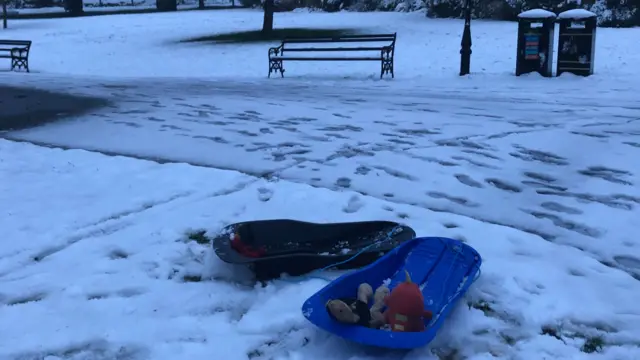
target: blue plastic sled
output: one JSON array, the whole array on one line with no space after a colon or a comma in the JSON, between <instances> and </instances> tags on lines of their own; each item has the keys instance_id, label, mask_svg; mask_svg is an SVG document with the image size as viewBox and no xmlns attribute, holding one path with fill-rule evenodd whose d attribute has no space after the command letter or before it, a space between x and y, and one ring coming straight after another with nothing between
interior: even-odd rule
<instances>
[{"instance_id":1,"label":"blue plastic sled","mask_svg":"<svg viewBox=\"0 0 640 360\"><path fill-rule=\"evenodd\" d=\"M477 251L471 247L457 240L435 237L424 237L407 241L373 263L361 269L348 273L333 281L304 302L302 309L304 316L313 324L329 332L355 342L362 344L395 349L411 349L427 345L434 337L457 300L462 297L478 276L482 260ZM426 330L422 332L404 333L373 329L355 325L345 325L333 320L326 311L325 305L328 300L347 297L355 297L359 284L367 282L375 289L390 278L390 288L405 280L404 270L408 271L413 282L420 284L425 300L425 308L433 312L433 319L426 326Z\"/></svg>"}]
</instances>

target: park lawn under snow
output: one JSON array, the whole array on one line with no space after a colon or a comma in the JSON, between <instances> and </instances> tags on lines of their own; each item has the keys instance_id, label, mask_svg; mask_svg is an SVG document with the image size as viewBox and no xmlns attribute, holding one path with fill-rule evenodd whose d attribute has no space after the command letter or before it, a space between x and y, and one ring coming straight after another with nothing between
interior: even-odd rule
<instances>
[{"instance_id":1,"label":"park lawn under snow","mask_svg":"<svg viewBox=\"0 0 640 360\"><path fill-rule=\"evenodd\" d=\"M249 353L270 358L392 359L402 355L376 352L348 343L313 328L300 313L301 302L327 283L319 278L295 282L276 281L263 288L252 284L246 270L226 265L213 256L209 245L190 240L187 233L202 229L214 234L227 223L262 218L293 218L323 222L402 218L420 234L464 239L484 256L483 274L432 345L439 352L457 351L471 359L498 357L524 359L577 359L587 356L579 350L586 339L602 337L607 344L602 359L632 359L640 354L636 341L639 333L637 299L639 284L626 273L605 266L577 249L557 245L520 231L459 216L386 201L348 191L337 192L286 181L268 181L234 172L176 164L165 164L97 154L79 150L65 151L0 140L0 171L4 176L0 188L0 203L9 205L0 222L4 234L0 261L0 319L0 336L3 340L1 358L38 359L45 355L74 359L98 358L208 359L215 355L229 359L245 359ZM406 355L405 359L430 359L430 349L420 349ZM540 333L544 327L556 332L563 340Z\"/></svg>"},{"instance_id":2,"label":"park lawn under snow","mask_svg":"<svg viewBox=\"0 0 640 360\"><path fill-rule=\"evenodd\" d=\"M454 359L584 359L631 360L640 358L640 282L639 241L635 235L640 203L638 76L630 65L640 60L628 43L640 37L638 29L599 29L595 77L544 79L534 76L514 78L515 24L474 21L473 77L456 78L461 21L429 20L418 14L276 13L276 26L354 27L398 32L397 75L393 81L375 81L378 65L356 63L287 65L287 78L266 80L266 44L242 45L177 44L176 40L228 31L258 29L261 12L241 10L43 20L12 21L4 37L34 40L31 74L0 74L1 82L106 98L113 104L85 115L33 129L3 133L0 145L0 359L149 359L247 359L433 359L450 355ZM421 236L448 236L466 241L483 255L483 272L430 347L407 353L386 352L354 345L318 330L305 321L299 308L306 298L327 283L323 280L275 281L264 287L254 285L245 269L231 267L215 259L208 245L189 239L189 233L202 229L213 235L226 224L245 220L283 217L322 222L382 219L406 222ZM49 149L29 142L96 151ZM136 160L131 156L207 166ZM132 157L107 157L96 152L116 153ZM602 344L598 353L585 353Z\"/></svg>"},{"instance_id":3,"label":"park lawn under snow","mask_svg":"<svg viewBox=\"0 0 640 360\"><path fill-rule=\"evenodd\" d=\"M72 19L22 20L9 21L9 31L3 31L4 38L29 39L34 41L30 62L32 71L70 75L133 77L158 76L208 78L230 77L236 79L261 79L267 75L267 48L277 43L212 45L204 43L177 43L183 40L220 33L261 29L263 15L261 11L240 9L225 11L203 11L171 13L119 15L102 18L89 17ZM449 19L426 19L424 13L310 13L301 11L275 14L275 27L350 28L371 33L398 33L395 63L396 79L419 79L423 81L435 77L448 77L458 72L462 21ZM511 74L515 71L516 23L477 20L472 23L473 41L472 72L485 74ZM640 52L627 45L640 37L640 29L616 29L602 28L598 30L596 45L596 72L603 77L636 75L636 65L640 60ZM379 78L379 65L374 62L311 62L285 64L286 77L320 80L330 78Z\"/></svg>"}]
</instances>

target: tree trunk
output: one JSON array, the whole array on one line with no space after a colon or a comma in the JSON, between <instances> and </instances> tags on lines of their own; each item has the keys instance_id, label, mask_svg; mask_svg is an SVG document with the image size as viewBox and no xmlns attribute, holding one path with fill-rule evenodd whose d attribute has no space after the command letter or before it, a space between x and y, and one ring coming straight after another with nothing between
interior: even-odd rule
<instances>
[{"instance_id":1,"label":"tree trunk","mask_svg":"<svg viewBox=\"0 0 640 360\"><path fill-rule=\"evenodd\" d=\"M66 9L72 17L73 16L79 16L83 15L83 0L66 0Z\"/></svg>"},{"instance_id":2,"label":"tree trunk","mask_svg":"<svg viewBox=\"0 0 640 360\"><path fill-rule=\"evenodd\" d=\"M199 9L204 9L205 7L205 0L199 0Z\"/></svg>"},{"instance_id":3,"label":"tree trunk","mask_svg":"<svg viewBox=\"0 0 640 360\"><path fill-rule=\"evenodd\" d=\"M262 32L265 33L271 32L273 30L274 10L274 0L265 0L264 5L264 16Z\"/></svg>"},{"instance_id":4,"label":"tree trunk","mask_svg":"<svg viewBox=\"0 0 640 360\"><path fill-rule=\"evenodd\" d=\"M177 11L177 0L156 0L156 7L158 11Z\"/></svg>"},{"instance_id":5,"label":"tree trunk","mask_svg":"<svg viewBox=\"0 0 640 360\"><path fill-rule=\"evenodd\" d=\"M7 11L7 7L6 0L4 0L2 4L3 18L3 27L5 30L8 26L7 21L7 15L8 17Z\"/></svg>"}]
</instances>

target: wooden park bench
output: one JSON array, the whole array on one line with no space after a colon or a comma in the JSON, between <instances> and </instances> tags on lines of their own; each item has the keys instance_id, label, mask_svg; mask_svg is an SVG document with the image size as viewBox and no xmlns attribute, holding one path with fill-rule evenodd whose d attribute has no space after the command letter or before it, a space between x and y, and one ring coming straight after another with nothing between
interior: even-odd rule
<instances>
[{"instance_id":1,"label":"wooden park bench","mask_svg":"<svg viewBox=\"0 0 640 360\"><path fill-rule=\"evenodd\" d=\"M298 38L285 38L279 46L270 48L268 52L269 64L269 78L271 73L279 71L283 78L284 75L283 61L379 61L381 65L381 79L385 73L394 77L394 53L396 38L396 33L392 34L350 35L336 37ZM304 56L297 53L322 53L327 55ZM354 56L344 55L336 56L335 53L360 53Z\"/></svg>"},{"instance_id":2,"label":"wooden park bench","mask_svg":"<svg viewBox=\"0 0 640 360\"><path fill-rule=\"evenodd\" d=\"M28 60L29 52L32 42L33 41L21 40L0 40L0 58L6 58L11 59L11 70L18 69L24 69L29 72Z\"/></svg>"}]
</instances>

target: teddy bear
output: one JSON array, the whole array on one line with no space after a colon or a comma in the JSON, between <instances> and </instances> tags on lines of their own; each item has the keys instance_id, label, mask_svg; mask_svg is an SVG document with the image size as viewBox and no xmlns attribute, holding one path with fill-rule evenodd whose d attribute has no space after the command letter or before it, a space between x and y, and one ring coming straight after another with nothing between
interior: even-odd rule
<instances>
[{"instance_id":1,"label":"teddy bear","mask_svg":"<svg viewBox=\"0 0 640 360\"><path fill-rule=\"evenodd\" d=\"M370 285L366 283L359 284L356 298L346 298L329 300L326 304L327 311L336 321L347 324L361 325L367 327L378 328L384 324L384 317L381 310L384 306L384 298L389 294L389 290L385 285L378 288L375 293ZM371 309L368 305L372 297L374 300Z\"/></svg>"},{"instance_id":2,"label":"teddy bear","mask_svg":"<svg viewBox=\"0 0 640 360\"><path fill-rule=\"evenodd\" d=\"M377 329L382 327L392 331L405 332L419 332L425 330L424 321L432 319L432 313L424 308L424 298L418 285L412 282L409 273L405 271L406 277L405 281L397 285L391 292L385 283L377 288L375 293L369 284L363 283L359 285L356 299L349 298L329 300L326 305L327 310L334 319L342 323L358 325ZM373 305L369 309L368 304L373 296Z\"/></svg>"}]
</instances>

